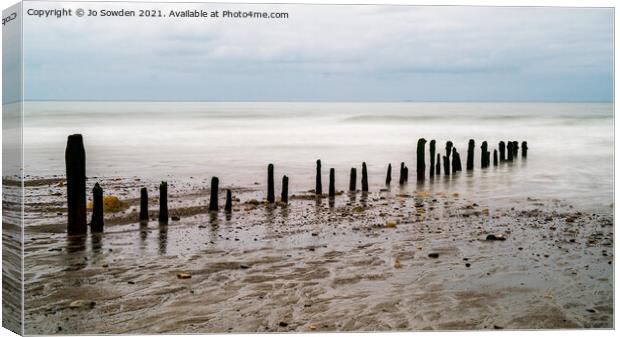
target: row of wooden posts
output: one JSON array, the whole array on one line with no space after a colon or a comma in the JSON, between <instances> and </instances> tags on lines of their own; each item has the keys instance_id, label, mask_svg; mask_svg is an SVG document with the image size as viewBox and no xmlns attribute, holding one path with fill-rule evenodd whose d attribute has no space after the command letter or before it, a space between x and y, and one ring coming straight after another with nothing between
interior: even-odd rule
<instances>
[{"instance_id":1,"label":"row of wooden posts","mask_svg":"<svg viewBox=\"0 0 620 337\"><path fill-rule=\"evenodd\" d=\"M82 135L76 134L68 137L65 155L67 182L68 220L67 234L85 234L87 230L85 154ZM436 140L431 140L429 145L430 155L430 179L441 174L441 159L443 159L444 174L448 176L452 173L462 171L460 155L450 140L445 144L446 155L442 156L436 152ZM92 232L103 232L104 222L103 201L103 190L97 182L93 189L93 208L90 226ZM493 150L493 165L497 166L501 162L512 162L518 155L519 145L517 141L501 142L499 144L499 157L497 149ZM167 224L169 219L168 204L168 182L161 182L160 186L159 211L158 219L161 224ZM417 148L417 181L424 181L426 176L425 151L426 139L418 139ZM219 181L218 177L212 177L211 183L209 207L210 212L219 210L218 198L219 190ZM140 188L140 201L139 222L144 223L149 221L147 188ZM267 203L275 203L274 172L274 164L268 164L267 193ZM323 195L321 165L321 160L316 161L315 195ZM474 169L474 156L475 142L472 138L468 144L466 168L469 172ZM481 167L486 168L490 166L490 155L487 142L483 141L481 147ZM332 198L336 196L335 179L335 169L330 167L328 196ZM289 179L285 174L282 179L281 202L288 203L288 191ZM367 165L363 161L361 183L363 192L369 192ZM353 192L357 191L357 168L351 168L350 172L349 191ZM403 186L408 180L408 168L403 161L400 165L399 184ZM227 189L224 210L232 213L232 191ZM392 166L390 162L387 169L386 185L390 185L392 180ZM523 158L527 157L528 143L524 141L521 145L521 153Z\"/></svg>"}]
</instances>

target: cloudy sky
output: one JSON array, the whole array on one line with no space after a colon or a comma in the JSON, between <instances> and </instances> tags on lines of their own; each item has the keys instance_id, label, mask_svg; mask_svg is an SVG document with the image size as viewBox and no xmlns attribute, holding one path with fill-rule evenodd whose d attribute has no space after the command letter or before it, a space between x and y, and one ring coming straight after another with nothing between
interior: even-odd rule
<instances>
[{"instance_id":1,"label":"cloudy sky","mask_svg":"<svg viewBox=\"0 0 620 337\"><path fill-rule=\"evenodd\" d=\"M239 9L289 13L289 19L249 19L55 18L42 19L26 16L24 37L25 59L25 99L89 100L342 101L610 101L613 97L613 10L577 8L527 8L276 5L194 4L159 4L166 15L171 9L235 10ZM139 9L144 4L108 4L109 8ZM48 9L58 5L51 3L25 3L25 7ZM101 8L100 5L72 3L64 7Z\"/></svg>"}]
</instances>

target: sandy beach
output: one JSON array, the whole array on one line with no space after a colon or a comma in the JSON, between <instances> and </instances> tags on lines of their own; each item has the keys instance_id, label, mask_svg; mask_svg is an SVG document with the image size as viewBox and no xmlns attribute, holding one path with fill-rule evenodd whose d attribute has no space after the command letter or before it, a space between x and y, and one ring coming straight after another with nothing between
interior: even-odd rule
<instances>
[{"instance_id":1,"label":"sandy beach","mask_svg":"<svg viewBox=\"0 0 620 337\"><path fill-rule=\"evenodd\" d=\"M26 216L41 222L25 228L25 330L27 334L122 333L207 333L232 332L448 330L491 329L613 328L613 206L594 214L559 199L521 198L503 206L481 203L473 197L463 197L457 192L404 192L396 185L366 194L343 192L333 199L315 197L310 191L293 195L288 205L264 203L264 184L233 189L234 205L232 214L207 212L209 191L206 179L192 184L170 182L169 195L171 223L163 227L154 219L142 227L138 222L139 188L145 184L137 178L97 177L106 187L106 195L116 195L128 207L123 211L106 214L105 234L66 237L63 178L31 179L26 185ZM151 197L151 218L156 219L158 198Z\"/></svg>"}]
</instances>

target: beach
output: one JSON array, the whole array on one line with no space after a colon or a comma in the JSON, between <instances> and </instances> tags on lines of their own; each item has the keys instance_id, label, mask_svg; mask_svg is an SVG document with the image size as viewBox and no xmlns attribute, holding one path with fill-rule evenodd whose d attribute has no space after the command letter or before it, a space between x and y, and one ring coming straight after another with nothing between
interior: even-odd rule
<instances>
[{"instance_id":1,"label":"beach","mask_svg":"<svg viewBox=\"0 0 620 337\"><path fill-rule=\"evenodd\" d=\"M292 197L288 205L263 203L261 188L236 190L233 213L214 213L189 207L208 204L208 188L189 189L173 183L170 189L170 215L178 220L163 226L154 221L142 226L137 223L137 200L129 201L129 209L116 215L107 215L105 233L67 238L61 224L28 230L25 245L25 283L26 332L30 334L77 333L195 333L313 331L390 331L413 330L603 328L613 327L613 209L594 214L583 212L559 199L548 200L529 198L514 201L510 207L497 207L453 193L401 193L398 187L367 193L342 193L332 200L305 193ZM132 194L140 182L111 179L104 182L119 195ZM62 204L61 196L53 197L37 210L52 217L53 207ZM62 190L62 180L32 188L46 193Z\"/></svg>"},{"instance_id":2,"label":"beach","mask_svg":"<svg viewBox=\"0 0 620 337\"><path fill-rule=\"evenodd\" d=\"M613 104L601 103L241 103L29 102L25 104L24 133L24 281L25 333L30 334L125 333L187 333L316 331L388 331L498 329L613 328ZM86 150L86 187L89 204L94 183L101 185L104 195L118 198L118 207L105 213L104 233L67 236L67 190L64 172L64 146L71 133L82 133ZM445 155L445 143L451 140L462 158L463 171L431 176L427 144L425 180L416 182L416 140L437 140L437 153ZM525 159L520 148L516 159L481 168L480 156L481 141L487 141L491 152L503 141L527 141L530 151ZM276 196L280 197L282 175L290 176L289 203L267 203L267 164L274 164ZM169 224L158 223L159 183L168 182ZM146 187L149 195L149 223L139 224L140 189ZM211 177L219 177L219 212L209 212ZM317 197L314 190L317 158L322 160L323 195ZM465 170L468 139L475 139L474 170ZM329 168L335 168L336 197L327 197ZM369 192L361 192L361 162L367 164ZM350 168L358 168L356 192L348 191ZM409 181L399 185L399 163L409 166ZM223 211L226 189L232 190L232 212ZM4 177L4 187L19 186L13 177ZM19 205L4 203L6 212L19 212ZM392 164L392 183L386 185L386 168Z\"/></svg>"}]
</instances>

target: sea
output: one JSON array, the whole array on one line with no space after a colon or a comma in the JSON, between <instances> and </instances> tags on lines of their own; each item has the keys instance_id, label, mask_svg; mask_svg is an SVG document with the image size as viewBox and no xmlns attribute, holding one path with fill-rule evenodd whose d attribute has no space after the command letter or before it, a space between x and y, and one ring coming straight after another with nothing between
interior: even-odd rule
<instances>
[{"instance_id":1,"label":"sea","mask_svg":"<svg viewBox=\"0 0 620 337\"><path fill-rule=\"evenodd\" d=\"M360 180L362 163L367 164L371 192L384 189L388 164L392 165L392 189L406 193L421 191L460 193L485 201L501 200L508 202L535 198L565 200L585 209L609 208L613 205L614 153L614 103L430 102L189 102L29 101L24 103L23 129L24 173L29 178L51 177L65 174L64 153L68 134L83 134L86 151L88 177L136 177L154 185L163 180L186 181L204 185L213 176L218 176L221 186L259 188L266 184L268 163L274 164L277 192L283 175L289 176L291 193L302 193L315 188L316 160L321 159L323 187L325 191L330 168L335 168L336 190L348 190L350 168L357 168ZM416 144L419 138L436 141L439 153L445 154L445 141L452 141L460 154L464 170L469 139L475 139L475 169L447 176L429 177L430 163L428 142L426 146L426 180L416 183ZM480 146L483 140L488 142L491 154L501 140L527 142L529 148L527 158L518 157L515 161L480 169ZM404 186L398 186L399 165L402 161L409 168L409 182Z\"/></svg>"}]
</instances>

